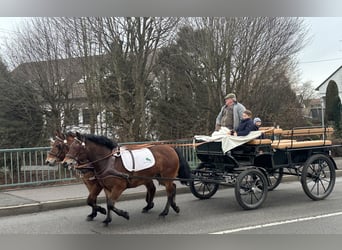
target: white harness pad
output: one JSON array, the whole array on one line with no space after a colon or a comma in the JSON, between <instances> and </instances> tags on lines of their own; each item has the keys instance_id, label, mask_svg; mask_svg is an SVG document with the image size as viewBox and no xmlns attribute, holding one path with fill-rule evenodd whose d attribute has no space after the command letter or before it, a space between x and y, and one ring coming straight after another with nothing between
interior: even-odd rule
<instances>
[{"instance_id":1,"label":"white harness pad","mask_svg":"<svg viewBox=\"0 0 342 250\"><path fill-rule=\"evenodd\" d=\"M129 171L138 171L146 169L152 167L155 163L155 159L151 151L147 148L141 148L143 149L131 150L124 150L120 151L120 153L123 163L124 167Z\"/></svg>"}]
</instances>

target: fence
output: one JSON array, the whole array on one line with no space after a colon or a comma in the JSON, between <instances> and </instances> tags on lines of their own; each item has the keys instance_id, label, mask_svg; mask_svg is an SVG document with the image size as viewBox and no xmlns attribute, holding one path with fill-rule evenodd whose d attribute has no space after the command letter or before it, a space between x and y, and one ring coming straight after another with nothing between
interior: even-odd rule
<instances>
[{"instance_id":1,"label":"fence","mask_svg":"<svg viewBox=\"0 0 342 250\"><path fill-rule=\"evenodd\" d=\"M64 168L59 164L52 166L45 165L45 161L50 148L51 147L38 147L34 148L4 149L0 149L0 190L12 187L34 186L47 184L75 182L79 181L77 173L73 171ZM193 168L197 166L198 160L191 144L192 140L176 140L174 141L164 141L161 143L170 144L174 146L178 146L189 163L190 167ZM134 144L143 144L147 142L134 142L136 143L121 143L121 145ZM153 144L157 142L148 142Z\"/></svg>"}]
</instances>

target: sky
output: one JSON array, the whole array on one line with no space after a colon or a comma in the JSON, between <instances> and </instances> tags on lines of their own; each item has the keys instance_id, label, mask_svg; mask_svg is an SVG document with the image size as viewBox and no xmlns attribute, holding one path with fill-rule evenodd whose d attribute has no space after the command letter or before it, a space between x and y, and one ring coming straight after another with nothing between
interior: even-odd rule
<instances>
[{"instance_id":1,"label":"sky","mask_svg":"<svg viewBox=\"0 0 342 250\"><path fill-rule=\"evenodd\" d=\"M311 37L310 41L302 51L300 52L298 57L299 61L299 69L302 82L311 81L314 88L317 87L341 66L342 66L342 17L315 17L313 18L305 18L304 22L309 27L309 37Z\"/></svg>"},{"instance_id":2,"label":"sky","mask_svg":"<svg viewBox=\"0 0 342 250\"><path fill-rule=\"evenodd\" d=\"M321 84L326 79L337 69L342 65L342 17L305 17L304 22L308 29L308 42L304 49L298 54L298 71L301 83L307 82L311 82L312 87L315 88ZM15 17L0 17L0 54L2 54L1 45L6 39L10 39L10 35L15 33L16 28L23 22L23 18Z\"/></svg>"}]
</instances>

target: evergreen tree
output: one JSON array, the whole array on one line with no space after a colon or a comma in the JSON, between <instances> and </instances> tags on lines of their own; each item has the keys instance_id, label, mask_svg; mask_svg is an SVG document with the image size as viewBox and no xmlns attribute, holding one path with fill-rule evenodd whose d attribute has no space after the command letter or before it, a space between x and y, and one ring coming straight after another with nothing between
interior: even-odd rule
<instances>
[{"instance_id":1,"label":"evergreen tree","mask_svg":"<svg viewBox=\"0 0 342 250\"><path fill-rule=\"evenodd\" d=\"M326 107L325 116L326 122L333 122L334 126L337 131L341 130L340 124L341 118L341 101L338 94L338 88L335 82L334 81L330 81L327 87L326 96Z\"/></svg>"},{"instance_id":2,"label":"evergreen tree","mask_svg":"<svg viewBox=\"0 0 342 250\"><path fill-rule=\"evenodd\" d=\"M12 78L10 73L4 63L0 61L0 90L1 88L0 97L0 148L31 147L39 145L45 145L46 143L42 144L41 132L43 125L43 121L39 104L37 101L37 97L34 90L31 85L16 81Z\"/></svg>"}]
</instances>

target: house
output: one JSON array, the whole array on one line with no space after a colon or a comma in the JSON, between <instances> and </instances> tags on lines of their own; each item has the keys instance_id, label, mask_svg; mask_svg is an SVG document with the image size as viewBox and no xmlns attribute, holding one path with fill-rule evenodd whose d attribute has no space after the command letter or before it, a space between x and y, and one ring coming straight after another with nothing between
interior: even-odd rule
<instances>
[{"instance_id":1,"label":"house","mask_svg":"<svg viewBox=\"0 0 342 250\"><path fill-rule=\"evenodd\" d=\"M46 95L44 97L45 103L44 108L47 115L44 122L47 127L55 127L57 124L49 124L49 112L51 112L53 104L57 108L60 113L61 127L66 127L67 130L75 130L86 133L90 133L90 112L88 106L87 96L85 82L88 79L84 72L84 58L70 58L68 59L61 59L50 61L29 62L21 64L11 72L14 78L30 83L38 90ZM97 120L96 129L101 127L104 123L100 115L95 119ZM101 62L101 58L94 56L89 59L96 61L96 63ZM68 120L65 119L66 113L68 109Z\"/></svg>"},{"instance_id":2,"label":"house","mask_svg":"<svg viewBox=\"0 0 342 250\"><path fill-rule=\"evenodd\" d=\"M335 71L314 90L318 91L318 94L321 101L321 105L324 108L326 93L327 88L330 83L335 83L338 89L338 94L341 101L342 99L342 66L341 66ZM315 110L321 114L323 113L321 111L317 111L317 107L316 106ZM323 118L319 119L322 120L322 119Z\"/></svg>"},{"instance_id":3,"label":"house","mask_svg":"<svg viewBox=\"0 0 342 250\"><path fill-rule=\"evenodd\" d=\"M316 99L312 99L308 100L307 107L304 108L304 116L310 119L312 122L321 123L322 119L322 111L321 113L322 107L322 99L318 98L314 98Z\"/></svg>"},{"instance_id":4,"label":"house","mask_svg":"<svg viewBox=\"0 0 342 250\"><path fill-rule=\"evenodd\" d=\"M336 71L332 73L329 77L320 84L315 90L318 91L319 97L324 99L326 95L326 91L327 87L330 82L335 82L338 88L339 96L342 101L342 66L340 66Z\"/></svg>"}]
</instances>

